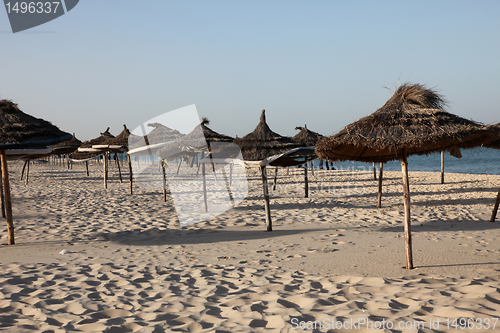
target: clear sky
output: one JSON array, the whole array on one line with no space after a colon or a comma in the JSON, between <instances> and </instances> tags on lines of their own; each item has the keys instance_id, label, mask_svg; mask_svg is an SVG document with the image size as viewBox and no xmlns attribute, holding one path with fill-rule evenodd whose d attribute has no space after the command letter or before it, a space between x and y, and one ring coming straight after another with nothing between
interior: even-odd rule
<instances>
[{"instance_id":1,"label":"clear sky","mask_svg":"<svg viewBox=\"0 0 500 333\"><path fill-rule=\"evenodd\" d=\"M449 112L485 123L500 122L500 1L315 1L271 0L183 1L81 0L73 10L55 20L23 32L12 34L5 9L0 8L0 98L13 99L25 113L45 119L84 140L96 137L110 125L112 134L118 135L124 123L131 129L160 114L192 104L196 105L199 115L208 117L213 130L232 136L242 136L253 130L258 123L261 109L266 109L268 125L282 135L296 135L295 127L307 124L308 128L326 135L334 134L346 125L373 112L385 103L398 83L413 82L436 88L449 102Z\"/></svg>"}]
</instances>

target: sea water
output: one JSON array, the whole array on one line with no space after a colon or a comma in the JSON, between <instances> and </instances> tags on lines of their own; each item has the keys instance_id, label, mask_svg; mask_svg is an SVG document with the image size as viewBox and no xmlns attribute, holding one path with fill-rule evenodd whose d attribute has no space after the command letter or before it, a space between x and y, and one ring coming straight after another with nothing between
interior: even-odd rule
<instances>
[{"instance_id":1,"label":"sea water","mask_svg":"<svg viewBox=\"0 0 500 333\"><path fill-rule=\"evenodd\" d=\"M479 147L471 149L461 149L462 158L455 158L445 151L444 156L444 169L445 173L458 173L485 174L500 175L500 150ZM409 171L416 171L437 172L441 172L441 152L425 155L412 155L408 157L408 167ZM346 161L333 163L334 169L353 170L373 170L373 164L360 162ZM391 161L383 164L384 171L401 171L401 161ZM321 162L318 160L314 160L314 168L320 168ZM376 163L377 171L379 168L379 163Z\"/></svg>"}]
</instances>

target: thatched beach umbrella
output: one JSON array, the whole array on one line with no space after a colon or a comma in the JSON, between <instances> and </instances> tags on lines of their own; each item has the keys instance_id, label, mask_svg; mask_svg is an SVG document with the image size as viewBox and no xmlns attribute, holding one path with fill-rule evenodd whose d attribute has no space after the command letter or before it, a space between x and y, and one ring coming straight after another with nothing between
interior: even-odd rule
<instances>
[{"instance_id":1,"label":"thatched beach umbrella","mask_svg":"<svg viewBox=\"0 0 500 333\"><path fill-rule=\"evenodd\" d=\"M74 160L81 161L88 160L103 154L103 152L96 150L92 150L92 145L98 145L103 143L109 139L115 137L109 131L109 126L102 134L101 132L99 137L86 141L82 143L78 150L70 154L70 158Z\"/></svg>"},{"instance_id":2,"label":"thatched beach umbrella","mask_svg":"<svg viewBox=\"0 0 500 333\"><path fill-rule=\"evenodd\" d=\"M100 149L104 151L105 166L107 167L107 161L110 153L114 153L116 163L118 168L120 184L122 182L122 178L118 155L117 152L127 152L129 143L129 138L131 134L125 124L123 126L124 128L121 133L117 137L109 138L97 145L93 145L91 148ZM106 182L107 180L107 170L105 170L105 189L107 186ZM131 171L131 166L129 162L129 168L130 176L132 176ZM132 182L132 177L130 177L130 182Z\"/></svg>"},{"instance_id":3,"label":"thatched beach umbrella","mask_svg":"<svg viewBox=\"0 0 500 333\"><path fill-rule=\"evenodd\" d=\"M405 214L404 226L405 230L406 262L406 269L413 268L411 244L410 203L408 180L407 156L411 154L425 154L459 148L470 148L478 146L489 140L498 130L491 126L485 126L477 122L459 117L444 110L445 102L442 96L433 90L418 84L402 84L395 92L385 105L372 114L349 125L333 136L320 140L316 146L316 151L319 157L330 161L343 160L351 160L367 162L386 162L392 160L401 160L403 179L403 190Z\"/></svg>"},{"instance_id":4,"label":"thatched beach umbrella","mask_svg":"<svg viewBox=\"0 0 500 333\"><path fill-rule=\"evenodd\" d=\"M298 126L294 129L301 131L291 138L293 140L299 143L304 147L310 147L315 146L318 141L324 137L324 136L316 132L309 130L305 124L304 127ZM304 164L305 172L306 177L307 175L307 164ZM311 169L314 177L314 169L311 161ZM312 155L315 160L316 157L314 150ZM275 176L275 183L276 181L276 174ZM308 197L307 192L306 193L306 197ZM320 161L323 163L323 160Z\"/></svg>"},{"instance_id":5,"label":"thatched beach umbrella","mask_svg":"<svg viewBox=\"0 0 500 333\"><path fill-rule=\"evenodd\" d=\"M69 154L75 151L82 145L82 141L76 138L75 134L73 133L72 137L68 140L63 141L57 144L51 146L53 149L54 154Z\"/></svg>"},{"instance_id":6,"label":"thatched beach umbrella","mask_svg":"<svg viewBox=\"0 0 500 333\"><path fill-rule=\"evenodd\" d=\"M241 138L237 138L233 141L241 148L243 159L246 161L260 161L268 157L279 154L300 146L300 144L296 142L289 137L282 136L272 131L266 123L265 110L262 110L259 123L255 129L250 133Z\"/></svg>"},{"instance_id":7,"label":"thatched beach umbrella","mask_svg":"<svg viewBox=\"0 0 500 333\"><path fill-rule=\"evenodd\" d=\"M206 153L211 164L214 175L216 170L213 156L216 155L218 162L224 161L217 164L229 164L230 169L229 182L223 167L222 169L223 175L231 201L233 204L230 188L233 166L232 159L236 158L239 153L239 149L233 149L238 147L232 143L234 139L231 137L217 132L208 127L210 121L205 117L203 117L201 123L194 128L191 132L184 136L177 139L170 144L159 150L158 155L162 160L164 189L164 200L166 200L166 186L165 167L164 160L170 161L183 156L188 156L188 162L191 158L191 167L200 153L202 158L198 161L203 161ZM204 196L205 212L208 212L206 196L206 163L201 163L203 182L203 192ZM181 159L178 166L177 172L179 172L182 161Z\"/></svg>"},{"instance_id":8,"label":"thatched beach umbrella","mask_svg":"<svg viewBox=\"0 0 500 333\"><path fill-rule=\"evenodd\" d=\"M44 154L44 153L28 155L22 158L25 162L22 169L21 174L21 180L23 179L25 168L26 170L26 174L25 183L28 184L30 160L37 159L49 157L56 155L60 155L69 154L75 151L81 146L82 142L76 138L74 133L73 136L69 139L50 146L50 152ZM70 164L68 158L68 169Z\"/></svg>"},{"instance_id":9,"label":"thatched beach umbrella","mask_svg":"<svg viewBox=\"0 0 500 333\"><path fill-rule=\"evenodd\" d=\"M14 102L7 100L0 100L0 156L2 171L2 177L4 188L4 194L8 233L8 244L15 244L12 214L12 209L7 161L6 150L29 149L43 148L71 138L71 134L64 132L49 122L42 119L36 118L22 112Z\"/></svg>"},{"instance_id":10,"label":"thatched beach umbrella","mask_svg":"<svg viewBox=\"0 0 500 333\"><path fill-rule=\"evenodd\" d=\"M204 117L199 125L196 126L191 132L184 136L178 138L170 144L159 150L158 155L163 159L172 160L178 157L186 155L191 156L197 155L199 153L207 153L211 152L211 144L223 142L226 143L233 142L234 139L229 136L214 131L207 126L209 124L209 120Z\"/></svg>"},{"instance_id":11,"label":"thatched beach umbrella","mask_svg":"<svg viewBox=\"0 0 500 333\"><path fill-rule=\"evenodd\" d=\"M282 154L293 149L302 146L289 137L282 136L272 131L266 123L265 110L262 110L259 123L255 129L250 133L241 138L236 138L233 142L240 147L244 161L255 161L260 168L262 177L265 205L267 230L271 232L272 226L269 204L269 194L266 171L266 164L261 162L274 155ZM276 166L285 166L298 165L296 159L289 159L285 158L276 161ZM305 163L301 161L299 164Z\"/></svg>"},{"instance_id":12,"label":"thatched beach umbrella","mask_svg":"<svg viewBox=\"0 0 500 333\"><path fill-rule=\"evenodd\" d=\"M311 146L315 146L318 141L323 138L324 138L324 136L316 132L312 131L307 128L307 125L304 125L304 127L298 126L294 129L301 131L291 138L293 140L299 143L303 146L306 147Z\"/></svg>"},{"instance_id":13,"label":"thatched beach umbrella","mask_svg":"<svg viewBox=\"0 0 500 333\"><path fill-rule=\"evenodd\" d=\"M109 127L98 137L84 142L78 149L78 150L70 154L70 159L78 161L85 161L87 172L87 176L89 175L88 166L88 160L97 157L103 156L104 188L107 188L107 160L108 156L106 152L109 150L104 147L109 146L106 142L111 139L116 137L109 132ZM98 146L102 145L102 147Z\"/></svg>"},{"instance_id":14,"label":"thatched beach umbrella","mask_svg":"<svg viewBox=\"0 0 500 333\"><path fill-rule=\"evenodd\" d=\"M141 158L139 156L149 156L158 155L159 150L166 146L171 144L185 135L174 129L172 129L160 123L148 123L147 126L154 128L148 134L143 124L138 128L144 135L130 134L128 139L129 143L128 150L128 157L130 172L130 194L132 194L132 168L131 157ZM165 165L163 159L161 162L163 171L164 197L164 201L166 201Z\"/></svg>"}]
</instances>

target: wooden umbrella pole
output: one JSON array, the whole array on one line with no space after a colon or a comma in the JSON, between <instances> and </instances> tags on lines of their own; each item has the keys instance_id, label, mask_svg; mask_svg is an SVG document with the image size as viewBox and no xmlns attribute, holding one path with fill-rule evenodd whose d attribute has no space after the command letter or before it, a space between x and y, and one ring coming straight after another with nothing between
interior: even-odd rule
<instances>
[{"instance_id":1,"label":"wooden umbrella pole","mask_svg":"<svg viewBox=\"0 0 500 333\"><path fill-rule=\"evenodd\" d=\"M2 175L4 187L5 197L6 214L8 234L8 244L11 245L15 244L14 232L14 228L12 214L12 204L11 199L9 179L7 161L5 150L0 151L0 156L2 168Z\"/></svg>"},{"instance_id":2,"label":"wooden umbrella pole","mask_svg":"<svg viewBox=\"0 0 500 333\"><path fill-rule=\"evenodd\" d=\"M406 152L403 148L402 153L401 165L403 180L403 188L404 210L404 237L405 241L406 261L406 269L413 269L412 246L411 232L410 213L410 198L408 176L408 166Z\"/></svg>"},{"instance_id":3,"label":"wooden umbrella pole","mask_svg":"<svg viewBox=\"0 0 500 333\"><path fill-rule=\"evenodd\" d=\"M89 174L88 161L85 161L86 171L87 176L89 176Z\"/></svg>"},{"instance_id":4,"label":"wooden umbrella pole","mask_svg":"<svg viewBox=\"0 0 500 333\"><path fill-rule=\"evenodd\" d=\"M29 180L29 174L30 164L30 160L28 157L27 163L26 176L25 181L25 185L27 185Z\"/></svg>"},{"instance_id":5,"label":"wooden umbrella pole","mask_svg":"<svg viewBox=\"0 0 500 333\"><path fill-rule=\"evenodd\" d=\"M444 184L444 151L441 151L441 184Z\"/></svg>"},{"instance_id":6,"label":"wooden umbrella pole","mask_svg":"<svg viewBox=\"0 0 500 333\"><path fill-rule=\"evenodd\" d=\"M490 222L494 222L496 218L497 213L500 202L500 187L499 189L495 203L490 220Z\"/></svg>"},{"instance_id":7,"label":"wooden umbrella pole","mask_svg":"<svg viewBox=\"0 0 500 333\"><path fill-rule=\"evenodd\" d=\"M163 176L163 199L165 203L166 201L167 194L166 183L166 176L165 167L165 163L163 159L161 159L162 172Z\"/></svg>"},{"instance_id":8,"label":"wooden umbrella pole","mask_svg":"<svg viewBox=\"0 0 500 333\"><path fill-rule=\"evenodd\" d=\"M23 180L23 176L25 171L26 166L28 162L28 160L25 160L24 163L21 174L20 179L21 180Z\"/></svg>"},{"instance_id":9,"label":"wooden umbrella pole","mask_svg":"<svg viewBox=\"0 0 500 333\"><path fill-rule=\"evenodd\" d=\"M305 198L308 198L309 196L308 172L308 167L306 162L304 165L304 178L305 194Z\"/></svg>"},{"instance_id":10,"label":"wooden umbrella pole","mask_svg":"<svg viewBox=\"0 0 500 333\"><path fill-rule=\"evenodd\" d=\"M207 195L206 178L206 176L205 163L202 163L201 168L202 168L203 186L204 204L204 212L206 213L208 212Z\"/></svg>"},{"instance_id":11,"label":"wooden umbrella pole","mask_svg":"<svg viewBox=\"0 0 500 333\"><path fill-rule=\"evenodd\" d=\"M130 194L133 194L133 177L132 168L131 159L130 155L127 154L128 163L129 167L129 171L130 185Z\"/></svg>"},{"instance_id":12,"label":"wooden umbrella pole","mask_svg":"<svg viewBox=\"0 0 500 333\"><path fill-rule=\"evenodd\" d=\"M314 178L314 168L313 161L311 161L310 164L311 173Z\"/></svg>"},{"instance_id":13,"label":"wooden umbrella pole","mask_svg":"<svg viewBox=\"0 0 500 333\"><path fill-rule=\"evenodd\" d=\"M232 181L233 167L233 162L232 162L229 164L230 168L229 183L231 185L232 185Z\"/></svg>"},{"instance_id":14,"label":"wooden umbrella pole","mask_svg":"<svg viewBox=\"0 0 500 333\"><path fill-rule=\"evenodd\" d=\"M373 163L373 172L374 180L378 179L377 178L376 173L376 165L374 161Z\"/></svg>"},{"instance_id":15,"label":"wooden umbrella pole","mask_svg":"<svg viewBox=\"0 0 500 333\"><path fill-rule=\"evenodd\" d=\"M116 151L114 154L116 163L118 168L119 176L120 183L123 183L122 179L121 170L118 158Z\"/></svg>"},{"instance_id":16,"label":"wooden umbrella pole","mask_svg":"<svg viewBox=\"0 0 500 333\"><path fill-rule=\"evenodd\" d=\"M177 174L179 174L179 172L181 165L183 157L180 157L179 160L179 162L177 170Z\"/></svg>"},{"instance_id":17,"label":"wooden umbrella pole","mask_svg":"<svg viewBox=\"0 0 500 333\"><path fill-rule=\"evenodd\" d=\"M381 208L382 193L382 189L383 171L383 163L380 163L379 177L378 194L378 201L377 208Z\"/></svg>"},{"instance_id":18,"label":"wooden umbrella pole","mask_svg":"<svg viewBox=\"0 0 500 333\"><path fill-rule=\"evenodd\" d=\"M201 152L201 156L199 161L198 159L198 168L196 176L198 176L200 169L201 165L200 161L204 158L204 152Z\"/></svg>"},{"instance_id":19,"label":"wooden umbrella pole","mask_svg":"<svg viewBox=\"0 0 500 333\"><path fill-rule=\"evenodd\" d=\"M221 168L223 175L223 177L225 182L226 188L228 192L229 197L232 207L235 207L235 203L234 199L229 182L225 169L225 167L223 167Z\"/></svg>"},{"instance_id":20,"label":"wooden umbrella pole","mask_svg":"<svg viewBox=\"0 0 500 333\"><path fill-rule=\"evenodd\" d=\"M277 178L278 171L278 167L275 167L275 173L274 177L273 192L276 188Z\"/></svg>"},{"instance_id":21,"label":"wooden umbrella pole","mask_svg":"<svg viewBox=\"0 0 500 333\"><path fill-rule=\"evenodd\" d=\"M108 152L105 152L103 157L104 159L104 163L103 167L104 173L104 188L107 189L107 182L108 174L107 170L108 160Z\"/></svg>"},{"instance_id":22,"label":"wooden umbrella pole","mask_svg":"<svg viewBox=\"0 0 500 333\"><path fill-rule=\"evenodd\" d=\"M4 188L3 185L2 177L0 177L0 191L1 205L2 217L5 218L6 218L5 205ZM0 170L2 169L1 164L0 162Z\"/></svg>"},{"instance_id":23,"label":"wooden umbrella pole","mask_svg":"<svg viewBox=\"0 0 500 333\"><path fill-rule=\"evenodd\" d=\"M267 231L272 231L272 223L270 211L269 194L267 178L266 171L266 166L261 166L261 170L263 186L263 190L265 205L266 221Z\"/></svg>"}]
</instances>

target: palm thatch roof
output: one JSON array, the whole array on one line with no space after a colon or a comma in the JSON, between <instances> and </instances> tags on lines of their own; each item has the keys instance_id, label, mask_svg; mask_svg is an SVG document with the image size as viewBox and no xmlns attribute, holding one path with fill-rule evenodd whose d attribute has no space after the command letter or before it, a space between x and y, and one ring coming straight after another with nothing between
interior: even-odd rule
<instances>
[{"instance_id":1,"label":"palm thatch roof","mask_svg":"<svg viewBox=\"0 0 500 333\"><path fill-rule=\"evenodd\" d=\"M155 144L169 142L184 136L185 134L180 133L178 130L172 129L162 124L158 123L149 123L147 126L155 128L147 135L147 139L149 142L149 144Z\"/></svg>"},{"instance_id":2,"label":"palm thatch roof","mask_svg":"<svg viewBox=\"0 0 500 333\"><path fill-rule=\"evenodd\" d=\"M71 138L71 134L62 131L56 126L45 120L28 115L19 109L18 105L9 100L0 100L0 150L13 149L25 149L45 147Z\"/></svg>"},{"instance_id":3,"label":"palm thatch roof","mask_svg":"<svg viewBox=\"0 0 500 333\"><path fill-rule=\"evenodd\" d=\"M201 129L203 135L208 142L233 142L234 138L231 137L214 131L206 125L209 125L210 121L205 117L203 117L202 120L201 124L194 129L188 136L192 133L197 137L197 135L195 131L199 131Z\"/></svg>"},{"instance_id":4,"label":"palm thatch roof","mask_svg":"<svg viewBox=\"0 0 500 333\"><path fill-rule=\"evenodd\" d=\"M486 126L480 123L454 115L444 110L446 102L442 96L435 91L422 85L405 83L397 89L391 98L379 109L372 114L361 119L347 126L337 134L320 140L316 146L316 152L320 158L331 161L342 160L352 160L368 162L384 162L401 159L403 148L406 155L415 154L427 154L447 150L455 150L459 148L470 148L478 146L489 140L499 130L492 126Z\"/></svg>"},{"instance_id":5,"label":"palm thatch roof","mask_svg":"<svg viewBox=\"0 0 500 333\"><path fill-rule=\"evenodd\" d=\"M487 148L500 149L500 134L499 135L494 136L493 139L489 142L485 143L483 146ZM499 132L500 133L500 123L493 125L496 126L498 128Z\"/></svg>"},{"instance_id":6,"label":"palm thatch roof","mask_svg":"<svg viewBox=\"0 0 500 333\"><path fill-rule=\"evenodd\" d=\"M109 126L102 134L101 132L99 137L84 142L79 148L91 148L95 145L105 144L106 141L112 138L116 138L109 132ZM104 152L96 152L80 151L76 151L70 154L70 158L74 160L85 160L102 155Z\"/></svg>"},{"instance_id":7,"label":"palm thatch roof","mask_svg":"<svg viewBox=\"0 0 500 333\"><path fill-rule=\"evenodd\" d=\"M129 143L129 137L131 133L128 129L125 124L123 126L124 128L121 133L117 136L112 138L109 138L98 144L103 145L110 145L121 146L125 148L127 148Z\"/></svg>"},{"instance_id":8,"label":"palm thatch roof","mask_svg":"<svg viewBox=\"0 0 500 333\"><path fill-rule=\"evenodd\" d=\"M75 134L73 134L73 135L69 140L63 141L51 146L53 149L53 154L68 154L73 152L79 148L82 144L80 140L76 138Z\"/></svg>"},{"instance_id":9,"label":"palm thatch roof","mask_svg":"<svg viewBox=\"0 0 500 333\"><path fill-rule=\"evenodd\" d=\"M265 110L262 110L260 121L254 131L241 138L236 138L234 141L241 149L244 161L259 161L271 156L279 154L300 146L300 144L288 137L282 136L272 131L266 123Z\"/></svg>"},{"instance_id":10,"label":"palm thatch roof","mask_svg":"<svg viewBox=\"0 0 500 333\"><path fill-rule=\"evenodd\" d=\"M296 127L295 130L299 130L301 131L291 138L293 140L297 142L306 147L313 146L315 146L318 141L323 138L324 138L324 136L316 132L312 131L307 128L307 125L304 125L304 127L299 127L301 126Z\"/></svg>"},{"instance_id":11,"label":"palm thatch roof","mask_svg":"<svg viewBox=\"0 0 500 333\"><path fill-rule=\"evenodd\" d=\"M173 143L166 146L159 151L158 155L162 158L169 160L185 155L194 155L198 153L212 151L213 146L218 150L223 149L228 146L220 143L226 143L233 142L234 139L226 135L214 131L207 126L209 124L209 120L204 117L199 125L198 125L188 134L174 141ZM217 151L218 155L223 154L225 152Z\"/></svg>"}]
</instances>

